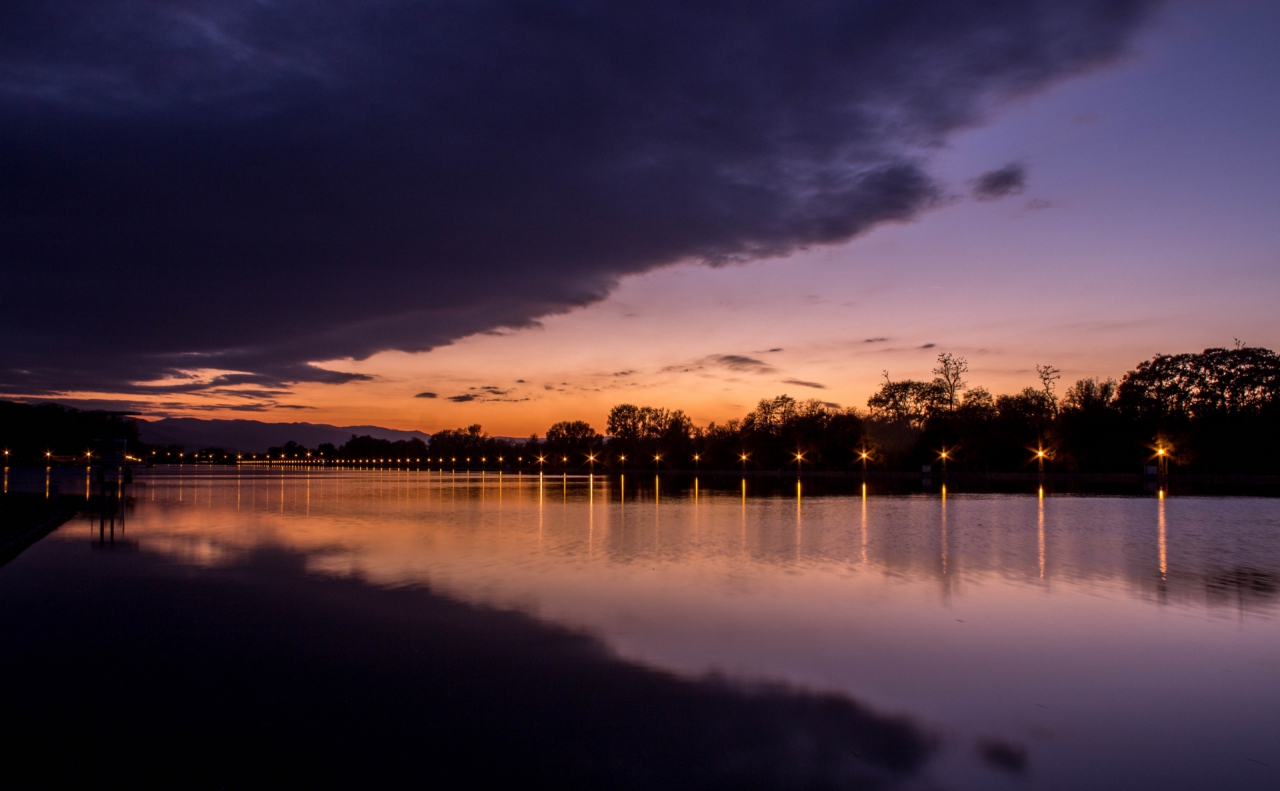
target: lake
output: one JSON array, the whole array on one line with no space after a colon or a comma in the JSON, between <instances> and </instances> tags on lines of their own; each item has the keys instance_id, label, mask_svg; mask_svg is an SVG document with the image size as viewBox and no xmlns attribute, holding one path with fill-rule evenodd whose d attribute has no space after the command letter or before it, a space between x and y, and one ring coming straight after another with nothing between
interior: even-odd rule
<instances>
[{"instance_id":1,"label":"lake","mask_svg":"<svg viewBox=\"0 0 1280 791\"><path fill-rule=\"evenodd\" d=\"M1264 497L986 493L779 479L507 475L417 470L292 470L183 467L139 471L117 524L79 515L0 570L0 664L10 687L5 715L21 731L4 747L10 764L56 782L116 778L139 784L199 787L536 785L591 788L1278 788L1280 780L1280 500ZM86 490L86 471L57 470L63 495ZM44 470L14 473L13 488L40 491Z\"/></svg>"}]
</instances>

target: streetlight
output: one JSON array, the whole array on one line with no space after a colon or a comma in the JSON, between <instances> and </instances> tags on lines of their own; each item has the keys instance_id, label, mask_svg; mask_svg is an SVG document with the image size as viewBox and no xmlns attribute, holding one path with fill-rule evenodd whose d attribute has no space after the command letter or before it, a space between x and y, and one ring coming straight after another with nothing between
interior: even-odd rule
<instances>
[{"instance_id":1,"label":"streetlight","mask_svg":"<svg viewBox=\"0 0 1280 791\"><path fill-rule=\"evenodd\" d=\"M947 462L949 458L948 451L944 448L940 453L939 457L942 463L943 473L944 477L946 475L947 467Z\"/></svg>"},{"instance_id":2,"label":"streetlight","mask_svg":"<svg viewBox=\"0 0 1280 791\"><path fill-rule=\"evenodd\" d=\"M541 455L537 457L539 465L540 475L543 471L543 467L546 457Z\"/></svg>"},{"instance_id":3,"label":"streetlight","mask_svg":"<svg viewBox=\"0 0 1280 791\"><path fill-rule=\"evenodd\" d=\"M742 470L745 475L745 465L750 455L744 452L740 454L740 460L742 464Z\"/></svg>"},{"instance_id":4,"label":"streetlight","mask_svg":"<svg viewBox=\"0 0 1280 791\"><path fill-rule=\"evenodd\" d=\"M1046 455L1046 453L1042 446L1037 448L1036 455L1038 466L1038 474L1044 474L1044 462Z\"/></svg>"},{"instance_id":5,"label":"streetlight","mask_svg":"<svg viewBox=\"0 0 1280 791\"><path fill-rule=\"evenodd\" d=\"M797 464L797 473L801 472L802 468L802 464L804 460L804 455L801 451L794 454L794 459Z\"/></svg>"},{"instance_id":6,"label":"streetlight","mask_svg":"<svg viewBox=\"0 0 1280 791\"><path fill-rule=\"evenodd\" d=\"M695 461L695 470L697 472L700 460L700 455L695 453L693 456L693 460Z\"/></svg>"},{"instance_id":7,"label":"streetlight","mask_svg":"<svg viewBox=\"0 0 1280 791\"><path fill-rule=\"evenodd\" d=\"M655 467L655 471L658 470L661 459L661 454L654 454Z\"/></svg>"},{"instance_id":8,"label":"streetlight","mask_svg":"<svg viewBox=\"0 0 1280 791\"><path fill-rule=\"evenodd\" d=\"M865 477L867 470L867 464L870 453L865 449L865 445L864 447L860 452L860 460L861 460L863 476Z\"/></svg>"},{"instance_id":9,"label":"streetlight","mask_svg":"<svg viewBox=\"0 0 1280 791\"><path fill-rule=\"evenodd\" d=\"M597 457L593 454L588 454L588 458L590 467L591 474L593 475L594 471L594 463Z\"/></svg>"},{"instance_id":10,"label":"streetlight","mask_svg":"<svg viewBox=\"0 0 1280 791\"><path fill-rule=\"evenodd\" d=\"M1162 476L1167 474L1168 462L1170 455L1168 449L1163 444L1159 444L1156 449L1157 465L1158 474Z\"/></svg>"},{"instance_id":11,"label":"streetlight","mask_svg":"<svg viewBox=\"0 0 1280 791\"><path fill-rule=\"evenodd\" d=\"M625 470L625 466L626 456L625 454L621 454L619 458L622 466L622 469Z\"/></svg>"}]
</instances>

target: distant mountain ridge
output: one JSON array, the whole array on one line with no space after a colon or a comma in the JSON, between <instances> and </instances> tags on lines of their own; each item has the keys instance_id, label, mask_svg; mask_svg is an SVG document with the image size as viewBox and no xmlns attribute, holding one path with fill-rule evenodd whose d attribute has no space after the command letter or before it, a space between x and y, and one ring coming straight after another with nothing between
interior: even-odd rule
<instances>
[{"instance_id":1,"label":"distant mountain ridge","mask_svg":"<svg viewBox=\"0 0 1280 791\"><path fill-rule=\"evenodd\" d=\"M239 453L261 453L272 447L279 447L291 440L309 448L328 442L340 447L353 435L360 436L366 435L391 441L417 439L428 442L431 435L418 431L404 431L375 426L339 426L301 422L289 423L271 423L253 420L236 420L185 418L166 418L153 421L137 419L141 441L149 444L170 445L183 445L188 451L216 447Z\"/></svg>"}]
</instances>

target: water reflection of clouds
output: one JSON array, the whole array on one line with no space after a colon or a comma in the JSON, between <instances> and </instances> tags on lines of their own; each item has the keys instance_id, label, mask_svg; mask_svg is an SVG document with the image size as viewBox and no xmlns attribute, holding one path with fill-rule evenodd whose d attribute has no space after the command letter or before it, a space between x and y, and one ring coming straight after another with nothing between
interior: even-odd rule
<instances>
[{"instance_id":1,"label":"water reflection of clouds","mask_svg":"<svg viewBox=\"0 0 1280 791\"><path fill-rule=\"evenodd\" d=\"M835 693L946 726L950 744L964 744L970 764L984 754L972 745L1007 745L1003 757L1026 754L1027 773L1034 774L1054 749L1100 754L1123 742L1136 756L1151 748L1132 741L1198 710L1196 725L1180 725L1179 755L1213 752L1216 739L1246 739L1270 706L1265 679L1248 674L1280 641L1273 628L1280 563L1280 518L1269 499L1152 498L948 495L945 508L937 495L879 496L874 481L862 496L810 496L817 484L687 481L634 473L621 480L525 476L458 475L402 471L345 472L148 475L130 515L129 535L149 552L204 565L276 551L290 553L312 577L366 582L382 588L426 588L459 600L527 613L545 622L592 634L620 656L694 681L717 673L738 681L768 679ZM1182 679L1220 665L1241 672L1188 688ZM1228 724L1213 717L1224 705L1241 714Z\"/></svg>"},{"instance_id":2,"label":"water reflection of clouds","mask_svg":"<svg viewBox=\"0 0 1280 791\"><path fill-rule=\"evenodd\" d=\"M913 784L939 747L935 735L909 717L879 713L849 698L777 684L740 684L716 676L686 680L620 660L592 638L516 613L469 605L420 588L395 590L306 572L304 558L278 545L255 548L229 566L175 569L155 552L103 555L57 540L28 555L0 581L6 600L25 603L0 612L0 630L23 650L0 652L0 671L24 681L6 697L6 712L28 724L7 740L9 764L17 776L40 776L55 786L89 786L107 775L135 787L401 788L421 785L576 788L882 788ZM81 745L74 760L58 760L67 738ZM101 734L128 732L129 750ZM55 726L65 739L46 738Z\"/></svg>"}]
</instances>

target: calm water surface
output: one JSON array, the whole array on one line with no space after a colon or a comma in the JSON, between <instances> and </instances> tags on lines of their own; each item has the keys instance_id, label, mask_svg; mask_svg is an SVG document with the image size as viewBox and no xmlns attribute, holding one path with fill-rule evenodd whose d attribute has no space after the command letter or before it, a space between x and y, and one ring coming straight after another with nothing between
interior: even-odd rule
<instances>
[{"instance_id":1,"label":"calm water surface","mask_svg":"<svg viewBox=\"0 0 1280 791\"><path fill-rule=\"evenodd\" d=\"M272 576L447 598L475 613L512 612L563 632L585 634L612 659L712 689L769 690L792 701L846 701L868 716L911 729L915 757L882 760L864 772L853 762L843 769L803 751L828 749L805 726L769 761L804 765L760 785L832 787L882 784L926 788L1278 788L1280 772L1280 501L1263 498L1139 497L877 492L820 493L814 484L655 479L654 475L549 477L414 471L157 471L141 474L114 549L99 546L98 521L80 516L0 571L0 593L39 600L51 581L82 581L78 595L94 597L94 585L133 585L139 597L166 597L181 614L185 599L226 595L173 588L233 573L255 580L245 608L270 607ZM170 614L145 627L146 638L113 638L111 651L159 654L200 626ZM511 699L475 700L505 723ZM220 645L237 652L238 627L221 625ZM666 784L630 768L626 785ZM333 604L326 594L300 605L322 614ZM520 645L497 650L520 662ZM380 620L376 599L362 618ZM114 609L96 622L131 615Z\"/></svg>"}]
</instances>

